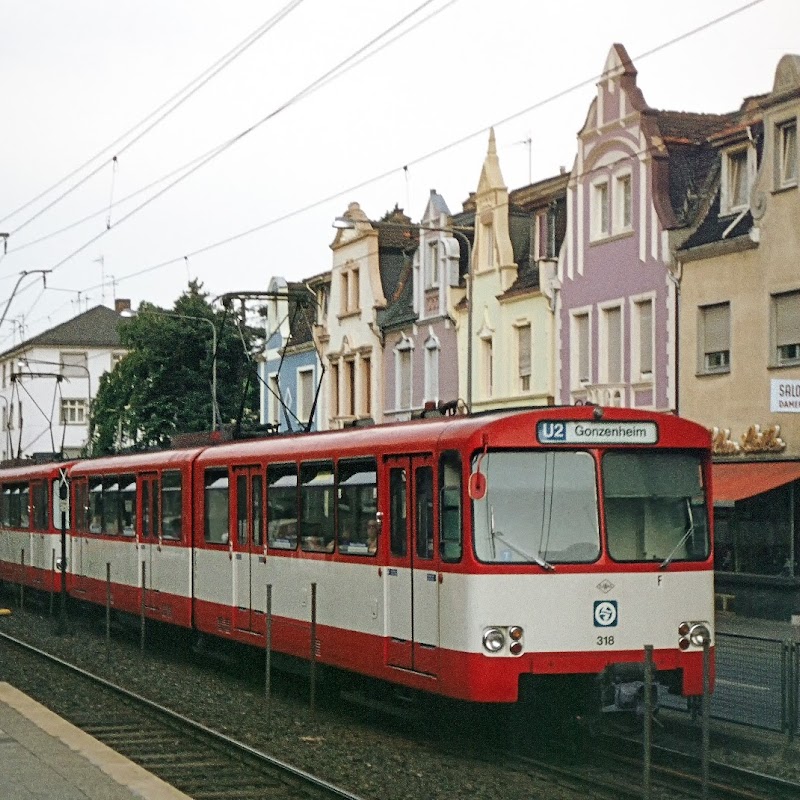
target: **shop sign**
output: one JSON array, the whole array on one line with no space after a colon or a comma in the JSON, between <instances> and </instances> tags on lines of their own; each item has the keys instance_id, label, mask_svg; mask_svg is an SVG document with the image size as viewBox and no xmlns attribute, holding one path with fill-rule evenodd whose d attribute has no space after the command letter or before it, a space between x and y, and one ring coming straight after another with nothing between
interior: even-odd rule
<instances>
[{"instance_id":1,"label":"shop sign","mask_svg":"<svg viewBox=\"0 0 800 800\"><path fill-rule=\"evenodd\" d=\"M771 379L771 412L800 413L800 380L780 379Z\"/></svg>"}]
</instances>

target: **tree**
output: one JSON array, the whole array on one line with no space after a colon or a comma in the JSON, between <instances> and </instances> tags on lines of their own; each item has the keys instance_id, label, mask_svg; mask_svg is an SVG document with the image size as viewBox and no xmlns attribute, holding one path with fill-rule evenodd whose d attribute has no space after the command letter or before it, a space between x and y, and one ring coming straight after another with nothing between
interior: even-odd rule
<instances>
[{"instance_id":1,"label":"tree","mask_svg":"<svg viewBox=\"0 0 800 800\"><path fill-rule=\"evenodd\" d=\"M217 311L212 308L200 284L194 280L169 311L143 302L136 316L120 322L120 342L129 351L110 372L103 375L92 407L91 420L93 454L109 454L123 449L143 449L166 445L174 434L210 430L212 416L213 331L205 319L213 323L217 336L216 368L218 405L222 422L251 422L258 417L258 390L254 364L249 358L260 333L240 324L228 310Z\"/></svg>"}]
</instances>

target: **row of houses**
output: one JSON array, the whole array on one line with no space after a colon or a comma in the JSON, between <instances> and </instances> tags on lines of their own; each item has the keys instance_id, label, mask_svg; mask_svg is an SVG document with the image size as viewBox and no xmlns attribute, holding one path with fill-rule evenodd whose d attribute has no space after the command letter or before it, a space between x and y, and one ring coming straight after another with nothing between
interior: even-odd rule
<instances>
[{"instance_id":1,"label":"row of houses","mask_svg":"<svg viewBox=\"0 0 800 800\"><path fill-rule=\"evenodd\" d=\"M262 368L262 417L278 429L327 428L404 419L444 405L476 412L501 407L586 403L654 409L693 418L713 431L719 592L740 611L782 617L800 611L800 276L800 202L797 125L800 114L800 56L786 55L778 63L771 92L744 99L739 109L722 115L658 110L648 106L625 48L613 45L577 139L573 169L512 191L505 184L492 132L474 192L455 214L435 190L417 223L398 208L373 221L353 202L336 221L330 268L295 284L276 276L270 284L269 341Z\"/></svg>"},{"instance_id":2,"label":"row of houses","mask_svg":"<svg viewBox=\"0 0 800 800\"><path fill-rule=\"evenodd\" d=\"M800 109L800 56L786 55L778 63L771 92L744 99L740 108L725 115L663 111L648 107L625 48L613 45L577 139L573 168L516 190L506 188L493 133L473 192L455 213L434 190L417 222L397 208L374 221L354 202L336 219L329 266L296 283L275 275L268 283L267 346L260 365L262 420L277 430L322 429L403 420L419 414L558 404L595 403L657 410L692 418L713 431L718 593L737 612L784 619L800 611L800 195L797 126ZM3 458L53 452L77 456L87 439L90 402L102 376L121 356L117 326L128 301L120 301L114 310L99 306L0 354L0 407Z\"/></svg>"}]
</instances>

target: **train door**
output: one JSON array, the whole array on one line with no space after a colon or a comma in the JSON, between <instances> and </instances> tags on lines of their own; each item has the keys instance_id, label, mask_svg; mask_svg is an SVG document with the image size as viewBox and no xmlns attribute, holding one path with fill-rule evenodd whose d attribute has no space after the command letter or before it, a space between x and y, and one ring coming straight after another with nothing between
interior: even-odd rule
<instances>
[{"instance_id":1,"label":"train door","mask_svg":"<svg viewBox=\"0 0 800 800\"><path fill-rule=\"evenodd\" d=\"M435 508L434 463L431 455L386 458L384 466L385 478L388 483L388 509L384 516L384 530L388 530L390 553L387 569L387 628L388 642L387 657L389 665L434 675L438 674L439 632L439 597L435 530L436 522Z\"/></svg>"},{"instance_id":2,"label":"train door","mask_svg":"<svg viewBox=\"0 0 800 800\"><path fill-rule=\"evenodd\" d=\"M50 538L46 532L49 528L49 518L48 485L47 481L31 481L31 492L33 531L31 537L31 550L29 564L32 569L32 584L43 588L45 576L50 574L52 562L52 554L50 548Z\"/></svg>"},{"instance_id":3,"label":"train door","mask_svg":"<svg viewBox=\"0 0 800 800\"><path fill-rule=\"evenodd\" d=\"M71 561L68 565L68 570L72 572L74 589L76 593L85 594L87 590L86 568L88 561L87 542L89 500L88 493L88 483L86 478L75 478L72 483L72 488L74 500L74 517L72 543Z\"/></svg>"},{"instance_id":4,"label":"train door","mask_svg":"<svg viewBox=\"0 0 800 800\"><path fill-rule=\"evenodd\" d=\"M143 562L145 566L145 605L153 606L153 597L148 597L147 590L158 586L158 550L160 543L159 533L160 529L159 487L159 477L155 472L139 475L140 512L138 516L139 522L138 526L139 554L137 568L140 582Z\"/></svg>"},{"instance_id":5,"label":"train door","mask_svg":"<svg viewBox=\"0 0 800 800\"><path fill-rule=\"evenodd\" d=\"M234 586L236 607L234 616L236 629L248 631L255 631L253 607L255 597L259 558L263 557L264 549L263 479L258 467L236 467L234 471L236 522L236 534L233 546Z\"/></svg>"}]
</instances>

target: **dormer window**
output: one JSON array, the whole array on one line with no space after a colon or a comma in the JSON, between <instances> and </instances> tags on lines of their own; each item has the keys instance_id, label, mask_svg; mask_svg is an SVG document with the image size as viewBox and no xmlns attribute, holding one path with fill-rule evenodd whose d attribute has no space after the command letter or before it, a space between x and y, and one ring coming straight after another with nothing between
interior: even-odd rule
<instances>
[{"instance_id":1,"label":"dormer window","mask_svg":"<svg viewBox=\"0 0 800 800\"><path fill-rule=\"evenodd\" d=\"M779 161L778 170L778 188L797 185L798 179L797 124L795 119L777 126L777 140Z\"/></svg>"},{"instance_id":2,"label":"dormer window","mask_svg":"<svg viewBox=\"0 0 800 800\"><path fill-rule=\"evenodd\" d=\"M341 278L341 314L344 315L357 313L360 309L359 269L356 267L349 267L343 270Z\"/></svg>"},{"instance_id":3,"label":"dormer window","mask_svg":"<svg viewBox=\"0 0 800 800\"><path fill-rule=\"evenodd\" d=\"M427 260L425 272L426 272L426 288L431 288L438 287L439 283L439 255L438 240L429 243L426 249L426 256Z\"/></svg>"},{"instance_id":4,"label":"dormer window","mask_svg":"<svg viewBox=\"0 0 800 800\"><path fill-rule=\"evenodd\" d=\"M746 146L723 153L721 205L720 211L722 215L731 214L746 209L748 204L750 184L749 169L750 150Z\"/></svg>"}]
</instances>

